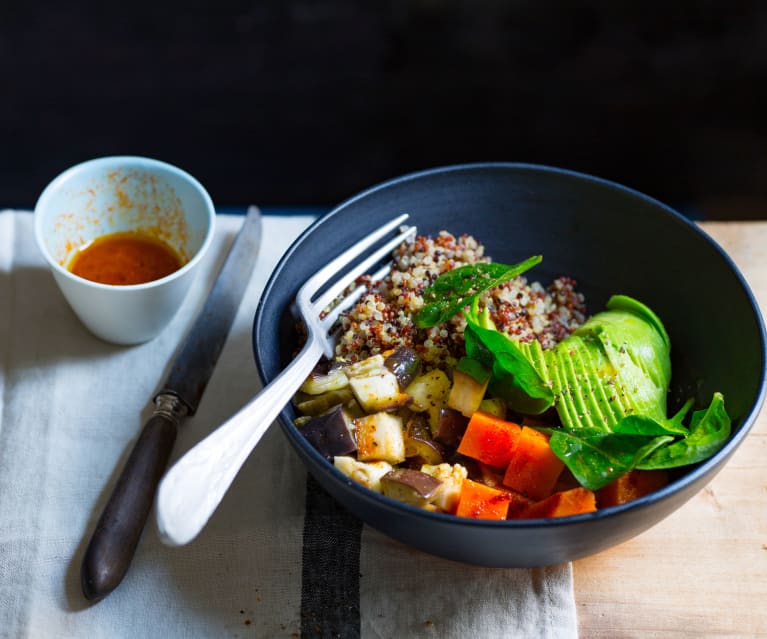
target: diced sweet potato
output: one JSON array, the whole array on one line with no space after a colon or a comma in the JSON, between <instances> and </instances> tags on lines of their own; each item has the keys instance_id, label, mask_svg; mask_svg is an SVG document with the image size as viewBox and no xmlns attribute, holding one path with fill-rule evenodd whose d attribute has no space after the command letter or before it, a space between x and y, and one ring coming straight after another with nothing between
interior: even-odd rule
<instances>
[{"instance_id":1,"label":"diced sweet potato","mask_svg":"<svg viewBox=\"0 0 767 639\"><path fill-rule=\"evenodd\" d=\"M467 479L463 482L456 512L456 516L478 519L484 519L501 520L506 519L511 498L509 492L486 486L478 482Z\"/></svg>"},{"instance_id":2,"label":"diced sweet potato","mask_svg":"<svg viewBox=\"0 0 767 639\"><path fill-rule=\"evenodd\" d=\"M522 518L546 518L570 516L596 511L595 493L582 487L569 490L555 493L549 497L532 505L522 514Z\"/></svg>"},{"instance_id":3,"label":"diced sweet potato","mask_svg":"<svg viewBox=\"0 0 767 639\"><path fill-rule=\"evenodd\" d=\"M668 484L668 474L666 470L632 470L596 492L596 498L600 508L618 505L632 501L659 489Z\"/></svg>"},{"instance_id":4,"label":"diced sweet potato","mask_svg":"<svg viewBox=\"0 0 767 639\"><path fill-rule=\"evenodd\" d=\"M504 476L503 484L536 500L541 500L549 496L553 493L559 476L564 468L564 464L554 453L549 445L549 438L544 434L530 427L523 426Z\"/></svg>"},{"instance_id":5,"label":"diced sweet potato","mask_svg":"<svg viewBox=\"0 0 767 639\"><path fill-rule=\"evenodd\" d=\"M503 420L491 415L477 411L471 418L457 451L459 453L478 460L495 468L503 469L507 466L522 430L517 424Z\"/></svg>"}]
</instances>

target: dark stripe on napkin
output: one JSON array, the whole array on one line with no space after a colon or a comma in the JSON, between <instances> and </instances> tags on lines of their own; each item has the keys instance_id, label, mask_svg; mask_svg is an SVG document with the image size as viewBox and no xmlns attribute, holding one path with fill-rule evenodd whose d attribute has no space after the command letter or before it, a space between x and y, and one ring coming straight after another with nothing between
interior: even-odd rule
<instances>
[{"instance_id":1,"label":"dark stripe on napkin","mask_svg":"<svg viewBox=\"0 0 767 639\"><path fill-rule=\"evenodd\" d=\"M311 637L355 639L360 637L360 603L359 585L360 553L362 522L348 512L325 491L312 476L308 475L307 483L303 540L301 611L301 636L307 638Z\"/></svg>"}]
</instances>

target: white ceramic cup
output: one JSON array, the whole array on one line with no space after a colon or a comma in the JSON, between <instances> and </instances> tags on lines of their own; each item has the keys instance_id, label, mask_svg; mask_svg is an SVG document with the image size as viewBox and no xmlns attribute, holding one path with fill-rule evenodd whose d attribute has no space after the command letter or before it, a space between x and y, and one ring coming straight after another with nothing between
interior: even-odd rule
<instances>
[{"instance_id":1,"label":"white ceramic cup","mask_svg":"<svg viewBox=\"0 0 767 639\"><path fill-rule=\"evenodd\" d=\"M152 339L168 324L180 307L189 289L201 260L212 242L215 225L215 211L210 196L199 182L186 172L166 163L142 157L117 156L91 160L70 168L52 181L42 193L35 207L35 232L37 242L63 295L82 322L97 337L116 344L138 344ZM176 251L185 263L178 270L163 278L136 285L111 285L98 283L75 275L66 267L76 251L96 238L112 233L142 230L163 241Z\"/></svg>"}]
</instances>

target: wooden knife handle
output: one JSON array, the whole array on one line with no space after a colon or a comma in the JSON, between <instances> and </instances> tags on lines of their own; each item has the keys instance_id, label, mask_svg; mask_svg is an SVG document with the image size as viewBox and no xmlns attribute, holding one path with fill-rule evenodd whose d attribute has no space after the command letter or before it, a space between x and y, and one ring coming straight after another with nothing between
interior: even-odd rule
<instances>
[{"instance_id":1,"label":"wooden knife handle","mask_svg":"<svg viewBox=\"0 0 767 639\"><path fill-rule=\"evenodd\" d=\"M81 568L81 584L83 593L88 600L96 601L104 597L118 586L127 572L154 500L156 489L165 469L177 435L178 419L172 412L155 412L145 425L126 463L92 535L84 556Z\"/></svg>"}]
</instances>

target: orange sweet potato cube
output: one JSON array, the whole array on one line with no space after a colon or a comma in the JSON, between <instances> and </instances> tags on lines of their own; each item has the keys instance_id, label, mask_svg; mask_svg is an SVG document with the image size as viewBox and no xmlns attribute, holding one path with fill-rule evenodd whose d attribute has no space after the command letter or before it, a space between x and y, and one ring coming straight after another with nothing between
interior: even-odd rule
<instances>
[{"instance_id":1,"label":"orange sweet potato cube","mask_svg":"<svg viewBox=\"0 0 767 639\"><path fill-rule=\"evenodd\" d=\"M456 452L482 462L492 467L502 469L506 467L521 432L520 426L516 424L477 410L472 416Z\"/></svg>"},{"instance_id":2,"label":"orange sweet potato cube","mask_svg":"<svg viewBox=\"0 0 767 639\"><path fill-rule=\"evenodd\" d=\"M592 512L596 510L596 501L594 492L581 487L565 491L557 492L543 500L536 502L524 512L523 518L544 518L561 517Z\"/></svg>"},{"instance_id":3,"label":"orange sweet potato cube","mask_svg":"<svg viewBox=\"0 0 767 639\"><path fill-rule=\"evenodd\" d=\"M523 426L504 476L503 484L536 500L540 500L549 496L554 492L557 481L564 467L564 463L557 457L551 449L548 436L532 428Z\"/></svg>"},{"instance_id":4,"label":"orange sweet potato cube","mask_svg":"<svg viewBox=\"0 0 767 639\"><path fill-rule=\"evenodd\" d=\"M456 513L457 516L479 519L488 519L501 520L506 519L511 497L508 491L493 488L466 478L463 482Z\"/></svg>"},{"instance_id":5,"label":"orange sweet potato cube","mask_svg":"<svg viewBox=\"0 0 767 639\"><path fill-rule=\"evenodd\" d=\"M600 508L618 505L626 503L660 489L668 483L668 472L664 470L639 470L635 469L625 474L596 492L596 497Z\"/></svg>"}]
</instances>

